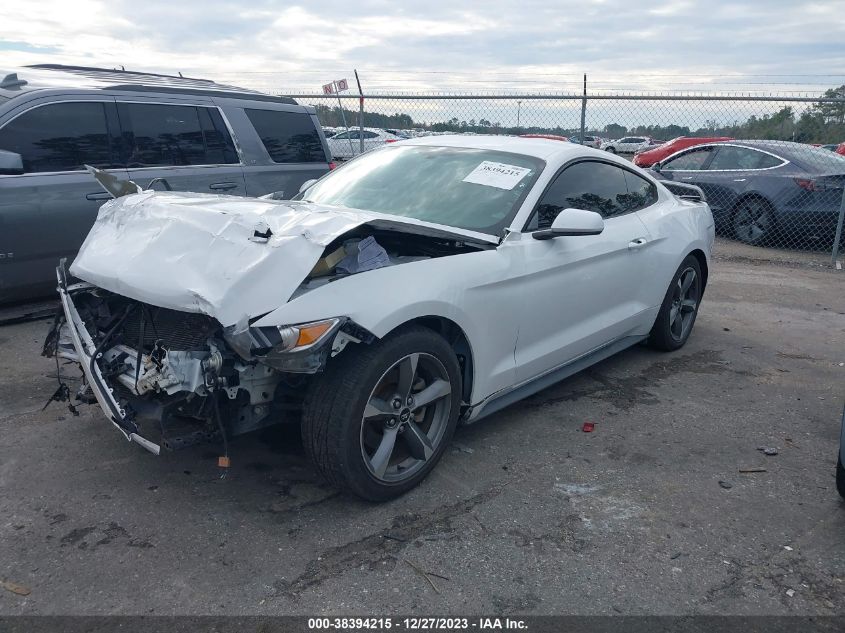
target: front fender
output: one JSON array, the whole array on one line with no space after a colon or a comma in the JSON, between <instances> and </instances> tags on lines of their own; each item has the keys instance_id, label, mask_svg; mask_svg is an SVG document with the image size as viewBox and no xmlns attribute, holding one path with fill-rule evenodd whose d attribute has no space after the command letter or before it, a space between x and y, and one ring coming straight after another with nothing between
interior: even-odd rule
<instances>
[{"instance_id":1,"label":"front fender","mask_svg":"<svg viewBox=\"0 0 845 633\"><path fill-rule=\"evenodd\" d=\"M462 329L472 349L475 369L473 384L473 402L510 384L514 381L514 350L518 329L519 312L517 271L508 249L490 249L391 266L342 278L301 294L255 322L254 326L289 325L345 315L378 337L383 337L402 324L423 317L435 316L450 319Z\"/></svg>"}]
</instances>

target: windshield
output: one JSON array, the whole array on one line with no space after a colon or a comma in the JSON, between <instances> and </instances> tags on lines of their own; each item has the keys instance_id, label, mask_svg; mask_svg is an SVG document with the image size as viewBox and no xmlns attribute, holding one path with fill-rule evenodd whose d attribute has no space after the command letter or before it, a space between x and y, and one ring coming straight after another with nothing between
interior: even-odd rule
<instances>
[{"instance_id":1,"label":"windshield","mask_svg":"<svg viewBox=\"0 0 845 633\"><path fill-rule=\"evenodd\" d=\"M492 150L411 145L386 147L363 155L327 175L304 192L302 198L306 201L394 215L497 235L509 224L545 164L542 160L524 155Z\"/></svg>"}]
</instances>

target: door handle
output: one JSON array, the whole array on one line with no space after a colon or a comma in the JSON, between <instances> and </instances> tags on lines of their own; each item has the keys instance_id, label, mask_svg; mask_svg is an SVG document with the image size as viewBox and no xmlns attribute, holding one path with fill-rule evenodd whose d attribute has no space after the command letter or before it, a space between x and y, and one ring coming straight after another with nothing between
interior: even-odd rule
<instances>
[{"instance_id":1,"label":"door handle","mask_svg":"<svg viewBox=\"0 0 845 633\"><path fill-rule=\"evenodd\" d=\"M629 250L637 250L641 248L649 241L645 238L641 237L633 240L629 242L628 247Z\"/></svg>"},{"instance_id":2,"label":"door handle","mask_svg":"<svg viewBox=\"0 0 845 633\"><path fill-rule=\"evenodd\" d=\"M683 179L681 180L691 180L695 177L691 176L686 176L681 178Z\"/></svg>"},{"instance_id":3,"label":"door handle","mask_svg":"<svg viewBox=\"0 0 845 633\"><path fill-rule=\"evenodd\" d=\"M85 196L87 200L93 201L108 200L112 199L112 195L106 192L97 192L95 193L90 193Z\"/></svg>"},{"instance_id":4,"label":"door handle","mask_svg":"<svg viewBox=\"0 0 845 633\"><path fill-rule=\"evenodd\" d=\"M218 183L213 183L209 185L209 190L222 191L226 191L237 188L237 183L233 182L220 182Z\"/></svg>"},{"instance_id":5,"label":"door handle","mask_svg":"<svg viewBox=\"0 0 845 633\"><path fill-rule=\"evenodd\" d=\"M733 180L735 181L733 182L745 182L746 180L746 178L738 178Z\"/></svg>"}]
</instances>

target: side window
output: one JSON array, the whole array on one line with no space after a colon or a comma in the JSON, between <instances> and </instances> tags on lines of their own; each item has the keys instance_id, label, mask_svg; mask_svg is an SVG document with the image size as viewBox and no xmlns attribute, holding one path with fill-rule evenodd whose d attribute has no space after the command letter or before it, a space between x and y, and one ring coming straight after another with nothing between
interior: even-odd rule
<instances>
[{"instance_id":1,"label":"side window","mask_svg":"<svg viewBox=\"0 0 845 633\"><path fill-rule=\"evenodd\" d=\"M662 170L701 170L711 153L711 148L702 148L687 152L663 164Z\"/></svg>"},{"instance_id":2,"label":"side window","mask_svg":"<svg viewBox=\"0 0 845 633\"><path fill-rule=\"evenodd\" d=\"M127 152L126 163L129 168L209 164L206 158L205 139L197 107L185 106L133 103L118 103L118 111Z\"/></svg>"},{"instance_id":3,"label":"side window","mask_svg":"<svg viewBox=\"0 0 845 633\"><path fill-rule=\"evenodd\" d=\"M539 202L538 209L537 225L539 229L550 228L557 215L566 208L574 208L595 211L608 218L634 209L632 194L629 192L625 170L606 163L587 161L577 163L565 169L554 181Z\"/></svg>"},{"instance_id":4,"label":"side window","mask_svg":"<svg viewBox=\"0 0 845 633\"><path fill-rule=\"evenodd\" d=\"M783 162L770 155L749 148L733 146L724 146L718 148L715 155L707 170L748 170L774 166Z\"/></svg>"},{"instance_id":5,"label":"side window","mask_svg":"<svg viewBox=\"0 0 845 633\"><path fill-rule=\"evenodd\" d=\"M343 132L333 136L332 138L338 140L345 140L351 138L350 133L351 132Z\"/></svg>"},{"instance_id":6,"label":"side window","mask_svg":"<svg viewBox=\"0 0 845 633\"><path fill-rule=\"evenodd\" d=\"M304 112L290 112L270 110L244 109L246 114L260 137L272 160L277 163L327 162L319 135L310 115Z\"/></svg>"},{"instance_id":7,"label":"side window","mask_svg":"<svg viewBox=\"0 0 845 633\"><path fill-rule=\"evenodd\" d=\"M215 108L197 107L199 114L206 147L206 164L235 164L240 162L231 137L219 111Z\"/></svg>"},{"instance_id":8,"label":"side window","mask_svg":"<svg viewBox=\"0 0 845 633\"><path fill-rule=\"evenodd\" d=\"M629 171L623 171L625 177L628 193L621 203L626 212L642 209L653 204L657 201L657 190L655 185L647 180Z\"/></svg>"},{"instance_id":9,"label":"side window","mask_svg":"<svg viewBox=\"0 0 845 633\"><path fill-rule=\"evenodd\" d=\"M363 138L366 139L378 138L380 136L376 133L371 131L364 130L363 133Z\"/></svg>"},{"instance_id":10,"label":"side window","mask_svg":"<svg viewBox=\"0 0 845 633\"><path fill-rule=\"evenodd\" d=\"M0 149L21 154L25 173L83 170L84 163L102 168L112 167L114 163L111 154L104 104L97 102L72 102L54 104L37 107L22 114L0 129Z\"/></svg>"}]
</instances>

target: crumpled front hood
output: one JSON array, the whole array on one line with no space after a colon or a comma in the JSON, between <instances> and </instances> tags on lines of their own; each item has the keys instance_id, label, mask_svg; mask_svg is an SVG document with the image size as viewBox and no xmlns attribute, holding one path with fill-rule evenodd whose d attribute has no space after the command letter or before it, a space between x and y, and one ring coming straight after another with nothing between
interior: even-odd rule
<instances>
[{"instance_id":1,"label":"crumpled front hood","mask_svg":"<svg viewBox=\"0 0 845 633\"><path fill-rule=\"evenodd\" d=\"M363 224L412 233L492 243L498 242L493 236L398 217L306 203L190 193L147 191L109 201L101 207L98 217L69 270L72 275L117 294L162 307L207 314L226 326L266 313L284 304L313 268L327 246L334 239Z\"/></svg>"}]
</instances>

